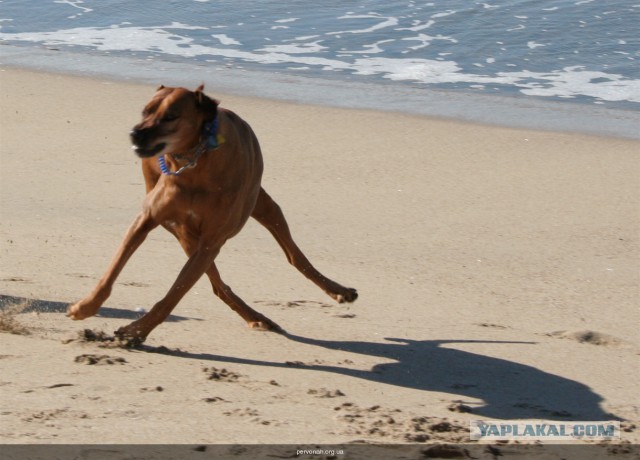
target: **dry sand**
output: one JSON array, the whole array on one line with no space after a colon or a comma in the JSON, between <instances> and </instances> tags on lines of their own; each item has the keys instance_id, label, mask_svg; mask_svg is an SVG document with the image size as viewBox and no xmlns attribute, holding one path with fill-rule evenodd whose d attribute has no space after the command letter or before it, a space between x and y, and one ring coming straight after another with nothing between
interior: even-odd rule
<instances>
[{"instance_id":1,"label":"dry sand","mask_svg":"<svg viewBox=\"0 0 640 460\"><path fill-rule=\"evenodd\" d=\"M244 299L285 328L290 336L252 331L200 281L165 322L151 334L142 350L126 350L77 339L84 328L110 333L162 297L186 260L175 240L161 229L154 232L128 264L99 316L75 323L64 316L66 305L83 297L100 277L142 201L144 191L137 158L131 153L127 134L154 87L39 73L4 68L0 73L0 200L0 292L4 310L0 325L0 437L1 443L348 443L358 440L377 443L468 442L468 422L475 419L623 420L622 442L640 442L638 302L640 167L640 141L492 127L398 114L307 106L218 94L213 87L206 91L250 122L262 143L266 165L263 185L284 209L295 238L314 264L328 276L359 290L360 298L353 305L337 305L288 265L273 238L254 221L224 247L218 262L224 280Z\"/></svg>"}]
</instances>

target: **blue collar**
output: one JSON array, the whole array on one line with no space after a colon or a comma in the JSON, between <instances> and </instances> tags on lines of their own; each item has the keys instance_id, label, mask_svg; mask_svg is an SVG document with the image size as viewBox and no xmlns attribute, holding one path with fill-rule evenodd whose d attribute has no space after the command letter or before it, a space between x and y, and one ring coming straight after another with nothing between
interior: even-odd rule
<instances>
[{"instance_id":1,"label":"blue collar","mask_svg":"<svg viewBox=\"0 0 640 460\"><path fill-rule=\"evenodd\" d=\"M203 132L208 148L213 149L218 148L222 140L218 138L219 117L217 115L212 121L204 124L204 130Z\"/></svg>"},{"instance_id":2,"label":"blue collar","mask_svg":"<svg viewBox=\"0 0 640 460\"><path fill-rule=\"evenodd\" d=\"M201 143L198 146L192 159L185 165L174 172L169 169L166 163L164 155L158 156L158 163L162 173L165 175L171 175L176 176L181 174L184 170L195 167L199 158L204 152L218 148L225 141L222 135L218 134L219 120L217 116L213 120L204 124L203 134ZM179 158L183 155L174 155Z\"/></svg>"}]
</instances>

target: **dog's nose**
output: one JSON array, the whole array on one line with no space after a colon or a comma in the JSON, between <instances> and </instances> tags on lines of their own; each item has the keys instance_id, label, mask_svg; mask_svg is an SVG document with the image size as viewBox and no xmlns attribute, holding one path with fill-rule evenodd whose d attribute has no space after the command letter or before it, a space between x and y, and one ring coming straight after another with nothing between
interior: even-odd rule
<instances>
[{"instance_id":1,"label":"dog's nose","mask_svg":"<svg viewBox=\"0 0 640 460\"><path fill-rule=\"evenodd\" d=\"M131 130L130 134L130 138L132 142L132 143L136 145L141 143L144 137L143 131L137 128L135 128Z\"/></svg>"}]
</instances>

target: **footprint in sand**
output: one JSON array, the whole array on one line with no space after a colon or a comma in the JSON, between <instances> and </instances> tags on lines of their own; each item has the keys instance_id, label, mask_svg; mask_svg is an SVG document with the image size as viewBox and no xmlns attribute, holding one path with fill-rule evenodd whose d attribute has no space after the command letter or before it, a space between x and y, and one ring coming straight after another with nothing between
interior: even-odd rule
<instances>
[{"instance_id":1,"label":"footprint in sand","mask_svg":"<svg viewBox=\"0 0 640 460\"><path fill-rule=\"evenodd\" d=\"M133 287L150 287L150 285L146 283L133 281L129 281L131 282L127 282L117 283L124 286Z\"/></svg>"},{"instance_id":2,"label":"footprint in sand","mask_svg":"<svg viewBox=\"0 0 640 460\"><path fill-rule=\"evenodd\" d=\"M573 340L581 343L585 343L602 346L613 346L622 345L624 341L613 336L606 334L590 330L582 330L578 331L556 331L545 335L558 338Z\"/></svg>"},{"instance_id":3,"label":"footprint in sand","mask_svg":"<svg viewBox=\"0 0 640 460\"><path fill-rule=\"evenodd\" d=\"M216 397L211 397L203 398L203 401L209 403L228 402L224 398L215 396Z\"/></svg>"},{"instance_id":4,"label":"footprint in sand","mask_svg":"<svg viewBox=\"0 0 640 460\"><path fill-rule=\"evenodd\" d=\"M329 304L321 302L316 301L304 300L286 301L282 301L258 300L253 303L258 304L269 306L274 306L284 308L308 307L317 308L331 308L334 306Z\"/></svg>"},{"instance_id":5,"label":"footprint in sand","mask_svg":"<svg viewBox=\"0 0 640 460\"><path fill-rule=\"evenodd\" d=\"M447 407L448 410L453 412L466 413L471 413L473 412L471 407L462 403L462 402L458 401L454 401L449 405Z\"/></svg>"},{"instance_id":6,"label":"footprint in sand","mask_svg":"<svg viewBox=\"0 0 640 460\"><path fill-rule=\"evenodd\" d=\"M482 327L500 329L507 329L507 326L491 323L475 323L475 325Z\"/></svg>"},{"instance_id":7,"label":"footprint in sand","mask_svg":"<svg viewBox=\"0 0 640 460\"><path fill-rule=\"evenodd\" d=\"M208 379L221 382L237 382L242 375L231 371L228 371L226 368L220 369L213 367L209 368L204 368L203 371L208 375Z\"/></svg>"},{"instance_id":8,"label":"footprint in sand","mask_svg":"<svg viewBox=\"0 0 640 460\"><path fill-rule=\"evenodd\" d=\"M268 420L261 417L259 411L255 409L249 408L245 408L243 409L236 409L229 411L223 412L223 415L228 416L251 417L250 422L256 423L267 426L267 425L280 426L284 423L276 420Z\"/></svg>"},{"instance_id":9,"label":"footprint in sand","mask_svg":"<svg viewBox=\"0 0 640 460\"><path fill-rule=\"evenodd\" d=\"M144 387L139 390L142 392L163 392L164 390L165 389L161 386L157 386L152 388Z\"/></svg>"},{"instance_id":10,"label":"footprint in sand","mask_svg":"<svg viewBox=\"0 0 640 460\"><path fill-rule=\"evenodd\" d=\"M348 402L334 408L338 413L336 418L347 425L344 434L355 435L363 435L369 438L380 439L396 442L396 441L418 443L437 441L460 442L468 439L469 430L466 424L444 418L420 416L406 414L399 409L390 409L377 405L366 408L360 407L353 403Z\"/></svg>"},{"instance_id":11,"label":"footprint in sand","mask_svg":"<svg viewBox=\"0 0 640 460\"><path fill-rule=\"evenodd\" d=\"M14 282L31 283L31 281L25 278L14 276L10 277L8 277L0 279L0 281L9 282Z\"/></svg>"},{"instance_id":12,"label":"footprint in sand","mask_svg":"<svg viewBox=\"0 0 640 460\"><path fill-rule=\"evenodd\" d=\"M222 412L226 416L234 416L247 417L245 416L256 417L260 415L260 414L258 410L251 408L238 409L240 408L236 409L235 409L228 411Z\"/></svg>"},{"instance_id":13,"label":"footprint in sand","mask_svg":"<svg viewBox=\"0 0 640 460\"><path fill-rule=\"evenodd\" d=\"M83 364L92 365L105 365L124 364L128 362L122 357L113 357L106 355L84 354L76 357L74 362Z\"/></svg>"},{"instance_id":14,"label":"footprint in sand","mask_svg":"<svg viewBox=\"0 0 640 460\"><path fill-rule=\"evenodd\" d=\"M313 395L318 398L331 398L347 396L339 389L333 390L329 390L325 388L321 388L319 389L309 389L307 393Z\"/></svg>"}]
</instances>

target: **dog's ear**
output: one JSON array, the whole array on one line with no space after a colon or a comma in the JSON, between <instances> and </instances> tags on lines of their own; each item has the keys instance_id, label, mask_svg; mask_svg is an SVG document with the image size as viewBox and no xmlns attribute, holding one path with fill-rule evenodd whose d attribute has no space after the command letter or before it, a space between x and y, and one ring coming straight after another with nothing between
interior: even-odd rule
<instances>
[{"instance_id":1,"label":"dog's ear","mask_svg":"<svg viewBox=\"0 0 640 460\"><path fill-rule=\"evenodd\" d=\"M195 93L196 99L198 106L205 114L205 120L213 120L217 113L217 108L219 104L219 101L211 98L206 95L202 92L204 88L204 83L196 89Z\"/></svg>"},{"instance_id":2,"label":"dog's ear","mask_svg":"<svg viewBox=\"0 0 640 460\"><path fill-rule=\"evenodd\" d=\"M165 87L164 85L160 85L157 89L156 91L159 91L165 88Z\"/></svg>"}]
</instances>

